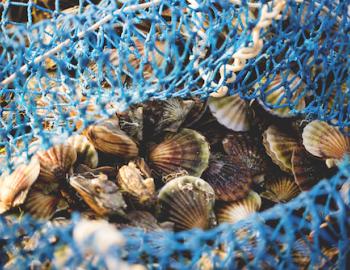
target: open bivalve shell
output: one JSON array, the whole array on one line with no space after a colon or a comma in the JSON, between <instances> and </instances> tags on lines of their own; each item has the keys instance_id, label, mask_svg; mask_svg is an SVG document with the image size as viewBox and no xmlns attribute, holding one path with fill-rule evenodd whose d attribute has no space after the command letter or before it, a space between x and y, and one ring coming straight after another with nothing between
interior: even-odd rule
<instances>
[{"instance_id":1,"label":"open bivalve shell","mask_svg":"<svg viewBox=\"0 0 350 270\"><path fill-rule=\"evenodd\" d=\"M204 137L199 133L190 129L182 129L181 131L175 134L170 134L159 144L152 148L149 154L149 164L151 168L157 176L162 177L178 171L182 169L187 171L189 175L195 176L199 177L208 166L210 152L209 149L209 145Z\"/></svg>"},{"instance_id":2,"label":"open bivalve shell","mask_svg":"<svg viewBox=\"0 0 350 270\"><path fill-rule=\"evenodd\" d=\"M331 167L337 164L344 156L346 154L350 153L350 143L349 138L340 132L337 128L330 125L322 121L317 120L311 122L304 128L302 136L305 149L313 155L321 158L325 160L328 167Z\"/></svg>"},{"instance_id":3,"label":"open bivalve shell","mask_svg":"<svg viewBox=\"0 0 350 270\"><path fill-rule=\"evenodd\" d=\"M215 216L213 210L215 199L215 193L212 187L206 182L200 178L191 176L184 176L172 180L165 184L165 186L159 191L158 200L160 211L160 215L164 217L169 221L174 223L175 230L185 230L195 228L207 229L216 224Z\"/></svg>"}]
</instances>

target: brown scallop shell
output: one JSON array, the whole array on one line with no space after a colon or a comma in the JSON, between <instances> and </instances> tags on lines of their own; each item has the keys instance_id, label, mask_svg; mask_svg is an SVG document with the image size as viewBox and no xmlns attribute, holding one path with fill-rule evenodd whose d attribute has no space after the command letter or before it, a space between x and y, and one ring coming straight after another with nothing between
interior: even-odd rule
<instances>
[{"instance_id":1,"label":"brown scallop shell","mask_svg":"<svg viewBox=\"0 0 350 270\"><path fill-rule=\"evenodd\" d=\"M305 149L313 155L320 158L325 159L329 167L343 158L345 154L350 153L350 142L348 137L347 137L338 130L338 128L332 126L322 121L317 120L311 122L304 128L302 136Z\"/></svg>"},{"instance_id":2,"label":"brown scallop shell","mask_svg":"<svg viewBox=\"0 0 350 270\"><path fill-rule=\"evenodd\" d=\"M272 161L280 167L284 172L292 173L292 164L291 160L293 151L293 149L299 145L297 139L284 133L275 126L270 126L263 134L263 144L266 150L266 153L271 157Z\"/></svg>"},{"instance_id":3,"label":"brown scallop shell","mask_svg":"<svg viewBox=\"0 0 350 270\"><path fill-rule=\"evenodd\" d=\"M208 165L210 152L209 151L209 145L204 137L196 131L189 129L182 129L181 131L175 134L170 134L159 144L152 148L149 154L149 165L154 171L156 175L161 177L177 171L180 169L186 170L191 176L200 176L207 167Z\"/></svg>"},{"instance_id":4,"label":"brown scallop shell","mask_svg":"<svg viewBox=\"0 0 350 270\"><path fill-rule=\"evenodd\" d=\"M86 136L95 147L96 149L105 153L113 155L124 158L132 158L138 156L139 151L137 146L135 142L124 132L119 128L119 121L116 119L108 119L100 122L87 128L86 132Z\"/></svg>"},{"instance_id":5,"label":"brown scallop shell","mask_svg":"<svg viewBox=\"0 0 350 270\"><path fill-rule=\"evenodd\" d=\"M17 167L10 175L3 173L0 177L0 213L3 213L11 208L19 205L23 203L26 197L28 192L33 184L37 179L39 175L40 169L40 164L39 159L34 155L31 160L28 164L22 164Z\"/></svg>"},{"instance_id":6,"label":"brown scallop shell","mask_svg":"<svg viewBox=\"0 0 350 270\"><path fill-rule=\"evenodd\" d=\"M298 146L293 149L292 158L292 170L294 177L295 182L297 183L301 190L305 191L310 189L316 184L323 178L327 176L327 168L323 162L315 158L307 152L302 146Z\"/></svg>"},{"instance_id":7,"label":"brown scallop shell","mask_svg":"<svg viewBox=\"0 0 350 270\"><path fill-rule=\"evenodd\" d=\"M52 147L45 151L41 151L37 153L40 163L40 171L39 178L48 182L53 181L60 181L66 179L66 176L71 173L72 168L77 158L77 153L74 148L69 145L61 144Z\"/></svg>"},{"instance_id":8,"label":"brown scallop shell","mask_svg":"<svg viewBox=\"0 0 350 270\"><path fill-rule=\"evenodd\" d=\"M245 169L241 168L232 162L230 158L226 156L216 155L212 155L209 161L209 165L207 169L203 172L201 178L208 182L212 187L214 189L217 200L230 201L234 201L239 200L245 198L248 194L250 190L252 182L252 179L249 174Z\"/></svg>"},{"instance_id":9,"label":"brown scallop shell","mask_svg":"<svg viewBox=\"0 0 350 270\"><path fill-rule=\"evenodd\" d=\"M91 142L83 135L73 135L75 136L71 136L68 140L68 143L76 150L77 154L77 163L80 164L85 164L91 168L96 168L98 164L98 154L95 148Z\"/></svg>"},{"instance_id":10,"label":"brown scallop shell","mask_svg":"<svg viewBox=\"0 0 350 270\"><path fill-rule=\"evenodd\" d=\"M235 223L246 218L260 209L262 201L261 200L260 196L255 192L251 191L247 197L242 200L235 202L228 203L228 204L219 210L218 215L217 214L219 223L225 223L223 222L231 223Z\"/></svg>"},{"instance_id":11,"label":"brown scallop shell","mask_svg":"<svg viewBox=\"0 0 350 270\"><path fill-rule=\"evenodd\" d=\"M165 184L165 186L159 191L158 200L161 216L174 223L175 230L185 230L195 228L207 229L211 227L216 223L213 209L215 201L215 192L209 184L200 178L191 176L184 176L172 180Z\"/></svg>"},{"instance_id":12,"label":"brown scallop shell","mask_svg":"<svg viewBox=\"0 0 350 270\"><path fill-rule=\"evenodd\" d=\"M143 107L141 106L132 106L126 111L122 113L118 113L119 120L119 124L122 131L123 131L129 136L136 140L138 142L142 141L143 139L143 116Z\"/></svg>"},{"instance_id":13,"label":"brown scallop shell","mask_svg":"<svg viewBox=\"0 0 350 270\"><path fill-rule=\"evenodd\" d=\"M264 183L265 191L261 193L260 192L260 196L267 199L277 203L284 203L289 201L296 197L301 192L298 186L294 181L294 178L289 176L281 176L274 179L265 181Z\"/></svg>"},{"instance_id":14,"label":"brown scallop shell","mask_svg":"<svg viewBox=\"0 0 350 270\"><path fill-rule=\"evenodd\" d=\"M223 146L225 151L228 155L234 164L242 168L252 176L257 176L264 175L267 171L269 167L268 158L260 145L257 138L255 138L246 133L230 133L223 141Z\"/></svg>"},{"instance_id":15,"label":"brown scallop shell","mask_svg":"<svg viewBox=\"0 0 350 270\"><path fill-rule=\"evenodd\" d=\"M68 207L68 204L61 196L58 192L45 193L42 189L34 188L29 192L25 202L24 207L25 211L32 215L34 217L40 219L50 219L57 211L69 208Z\"/></svg>"}]
</instances>

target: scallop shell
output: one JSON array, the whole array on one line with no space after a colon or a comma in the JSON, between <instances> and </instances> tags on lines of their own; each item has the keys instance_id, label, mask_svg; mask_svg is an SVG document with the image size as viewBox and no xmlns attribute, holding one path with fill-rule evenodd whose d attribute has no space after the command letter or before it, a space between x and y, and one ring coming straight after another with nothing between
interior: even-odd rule
<instances>
[{"instance_id":1,"label":"scallop shell","mask_svg":"<svg viewBox=\"0 0 350 270\"><path fill-rule=\"evenodd\" d=\"M208 104L211 111L219 123L228 128L234 131L248 131L250 127L249 123L251 115L251 111L247 102L240 98L238 94L232 96L217 98L211 96L208 100Z\"/></svg>"},{"instance_id":2,"label":"scallop shell","mask_svg":"<svg viewBox=\"0 0 350 270\"><path fill-rule=\"evenodd\" d=\"M299 111L303 110L306 106L305 99L304 95L302 93L304 89L304 84L301 79L301 78L294 74L290 70L288 74L277 74L272 78L263 78L259 84L254 87L262 87L266 88L260 93L263 99L258 99L259 103L268 111L272 114L283 118L295 116L292 112L292 107ZM280 106L277 108L273 109L269 106ZM288 88L285 86L288 85Z\"/></svg>"},{"instance_id":3,"label":"scallop shell","mask_svg":"<svg viewBox=\"0 0 350 270\"><path fill-rule=\"evenodd\" d=\"M40 163L40 171L39 178L49 182L50 181L58 181L66 179L66 177L70 172L77 158L77 154L74 148L69 145L61 144L44 151L41 151L37 153Z\"/></svg>"},{"instance_id":4,"label":"scallop shell","mask_svg":"<svg viewBox=\"0 0 350 270\"><path fill-rule=\"evenodd\" d=\"M89 127L86 131L87 137L90 141L95 147L97 149L105 153L125 158L132 158L138 156L139 151L136 143L119 128L118 119L108 119L96 124Z\"/></svg>"},{"instance_id":5,"label":"scallop shell","mask_svg":"<svg viewBox=\"0 0 350 270\"><path fill-rule=\"evenodd\" d=\"M85 164L89 167L92 168L96 168L98 164L98 154L95 148L91 142L83 135L76 135L74 136L73 136L68 139L68 143L73 146L77 153L77 163L80 164Z\"/></svg>"},{"instance_id":6,"label":"scallop shell","mask_svg":"<svg viewBox=\"0 0 350 270\"><path fill-rule=\"evenodd\" d=\"M330 165L341 160L344 156L350 152L350 145L349 138L344 135L335 127L331 126L325 122L320 121L316 120L311 122L304 128L302 136L303 138L303 143L307 151L313 155L322 158L326 160L327 165Z\"/></svg>"},{"instance_id":7,"label":"scallop shell","mask_svg":"<svg viewBox=\"0 0 350 270\"><path fill-rule=\"evenodd\" d=\"M175 224L175 230L184 230L194 228L206 229L212 227L215 223L213 208L215 201L215 192L209 184L200 178L191 176L185 176L174 179L166 184L159 192L158 199L160 210L160 214Z\"/></svg>"},{"instance_id":8,"label":"scallop shell","mask_svg":"<svg viewBox=\"0 0 350 270\"><path fill-rule=\"evenodd\" d=\"M265 181L265 188L266 190L259 195L264 198L265 198L277 203L284 203L289 201L294 198L299 194L300 194L300 190L298 186L294 181L293 177L286 176L282 176L275 179L269 181Z\"/></svg>"},{"instance_id":9,"label":"scallop shell","mask_svg":"<svg viewBox=\"0 0 350 270\"><path fill-rule=\"evenodd\" d=\"M199 98L195 98L194 100L194 104L191 110L189 111L183 124L184 127L190 127L194 124L200 120L205 113L207 109L208 105L209 104L205 101L200 100Z\"/></svg>"},{"instance_id":10,"label":"scallop shell","mask_svg":"<svg viewBox=\"0 0 350 270\"><path fill-rule=\"evenodd\" d=\"M220 209L218 215L218 219L219 223L235 223L246 218L260 209L262 202L260 196L255 192L251 191L248 196L244 199L243 200L227 204L227 205Z\"/></svg>"},{"instance_id":11,"label":"scallop shell","mask_svg":"<svg viewBox=\"0 0 350 270\"><path fill-rule=\"evenodd\" d=\"M146 204L150 203L154 200L156 195L155 186L153 178L143 178L140 171L133 162L129 162L129 164L123 166L119 169L117 178L117 182L122 191L138 201L141 204Z\"/></svg>"},{"instance_id":12,"label":"scallop shell","mask_svg":"<svg viewBox=\"0 0 350 270\"><path fill-rule=\"evenodd\" d=\"M139 106L135 107L130 107L126 112L120 113L118 114L120 127L122 131L127 132L125 133L134 139L139 142L143 140L143 107Z\"/></svg>"},{"instance_id":13,"label":"scallop shell","mask_svg":"<svg viewBox=\"0 0 350 270\"><path fill-rule=\"evenodd\" d=\"M292 173L292 165L291 161L293 149L299 145L296 139L288 135L281 131L275 126L270 126L263 134L263 144L266 150L266 153L271 157L272 161L280 167L284 172Z\"/></svg>"},{"instance_id":14,"label":"scallop shell","mask_svg":"<svg viewBox=\"0 0 350 270\"><path fill-rule=\"evenodd\" d=\"M226 156L212 155L209 161L209 167L202 173L202 178L210 184L214 190L217 200L230 201L234 201L242 199L246 197L250 191L250 187L252 183L252 179L246 171L236 165Z\"/></svg>"},{"instance_id":15,"label":"scallop shell","mask_svg":"<svg viewBox=\"0 0 350 270\"><path fill-rule=\"evenodd\" d=\"M89 172L95 175L104 174L106 175L109 180L113 180L116 179L117 173L117 171L115 167L107 166L103 166L92 169L86 165L82 164L80 164L75 168L74 173L79 174L81 174Z\"/></svg>"},{"instance_id":16,"label":"scallop shell","mask_svg":"<svg viewBox=\"0 0 350 270\"><path fill-rule=\"evenodd\" d=\"M67 202L63 199L59 193L55 193L45 194L42 189L32 188L29 193L24 204L24 209L34 217L40 219L50 219L57 211L69 208Z\"/></svg>"},{"instance_id":17,"label":"scallop shell","mask_svg":"<svg viewBox=\"0 0 350 270\"><path fill-rule=\"evenodd\" d=\"M326 169L327 169L324 163L318 160L306 152L306 150L301 146L294 148L292 155L292 169L295 181L301 190L305 191L310 189L316 184L323 178L327 176Z\"/></svg>"},{"instance_id":18,"label":"scallop shell","mask_svg":"<svg viewBox=\"0 0 350 270\"><path fill-rule=\"evenodd\" d=\"M127 224L121 226L121 228L137 227L135 228L140 229L141 229L147 232L154 231L158 231L162 230L161 226L159 225L157 220L151 213L144 211L133 211L129 213L124 217L128 220Z\"/></svg>"},{"instance_id":19,"label":"scallop shell","mask_svg":"<svg viewBox=\"0 0 350 270\"><path fill-rule=\"evenodd\" d=\"M251 176L255 176L264 175L268 169L269 165L268 162L268 158L261 147L259 142L248 134L244 133L234 133L234 134L227 135L223 141L223 146L225 151L231 159L233 163L247 171Z\"/></svg>"},{"instance_id":20,"label":"scallop shell","mask_svg":"<svg viewBox=\"0 0 350 270\"><path fill-rule=\"evenodd\" d=\"M26 197L28 192L32 185L37 179L39 175L40 169L40 163L38 158L35 155L28 164L24 164L20 165L9 175L5 173L0 176L0 214L3 213L11 208L19 205L23 203Z\"/></svg>"},{"instance_id":21,"label":"scallop shell","mask_svg":"<svg viewBox=\"0 0 350 270\"><path fill-rule=\"evenodd\" d=\"M164 176L182 169L186 170L191 176L200 176L207 167L208 165L210 152L209 149L209 145L204 137L196 131L189 129L182 129L181 131L175 134L168 134L162 142L151 149L149 156L149 164L158 176Z\"/></svg>"},{"instance_id":22,"label":"scallop shell","mask_svg":"<svg viewBox=\"0 0 350 270\"><path fill-rule=\"evenodd\" d=\"M194 101L190 100L182 100L178 98L171 98L164 101L158 100L153 100L148 102L144 104L144 120L145 134L158 134L165 131L173 132L177 132L183 124L194 105Z\"/></svg>"}]
</instances>

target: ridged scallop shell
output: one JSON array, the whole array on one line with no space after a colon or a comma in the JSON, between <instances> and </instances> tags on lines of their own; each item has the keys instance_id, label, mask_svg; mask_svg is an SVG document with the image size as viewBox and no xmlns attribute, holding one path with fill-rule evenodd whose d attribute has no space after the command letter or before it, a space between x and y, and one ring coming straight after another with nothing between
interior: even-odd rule
<instances>
[{"instance_id":1,"label":"ridged scallop shell","mask_svg":"<svg viewBox=\"0 0 350 270\"><path fill-rule=\"evenodd\" d=\"M270 126L263 134L263 144L266 150L266 153L271 157L272 161L280 167L284 172L292 173L292 165L291 161L293 150L298 144L297 140L281 131L275 126Z\"/></svg>"},{"instance_id":2,"label":"ridged scallop shell","mask_svg":"<svg viewBox=\"0 0 350 270\"><path fill-rule=\"evenodd\" d=\"M133 107L132 105L127 111L122 113L118 113L119 121L119 123L121 130L134 139L139 142L143 140L143 111L143 107L139 106Z\"/></svg>"},{"instance_id":3,"label":"ridged scallop shell","mask_svg":"<svg viewBox=\"0 0 350 270\"><path fill-rule=\"evenodd\" d=\"M234 131L248 131L250 127L249 123L250 119L251 111L247 102L240 98L238 94L231 96L218 98L210 97L208 100L208 104L211 111L219 123L228 128Z\"/></svg>"},{"instance_id":4,"label":"ridged scallop shell","mask_svg":"<svg viewBox=\"0 0 350 270\"><path fill-rule=\"evenodd\" d=\"M86 131L86 136L95 147L97 149L105 153L113 155L124 158L132 158L138 156L139 151L137 146L135 142L124 132L119 128L119 121L116 119L108 119L96 124L89 127Z\"/></svg>"},{"instance_id":5,"label":"ridged scallop shell","mask_svg":"<svg viewBox=\"0 0 350 270\"><path fill-rule=\"evenodd\" d=\"M159 144L152 148L149 154L149 164L158 176L164 176L182 169L186 170L191 176L200 176L207 167L208 165L210 152L209 149L209 145L204 137L196 131L189 129L182 129L181 131L175 134L170 134Z\"/></svg>"},{"instance_id":6,"label":"ridged scallop shell","mask_svg":"<svg viewBox=\"0 0 350 270\"><path fill-rule=\"evenodd\" d=\"M62 198L60 194L56 192L54 192L47 194L42 190L37 188L34 188L30 190L24 204L24 209L30 214L34 217L40 219L50 219L56 212L60 210L67 209L68 205L66 201Z\"/></svg>"},{"instance_id":7,"label":"ridged scallop shell","mask_svg":"<svg viewBox=\"0 0 350 270\"><path fill-rule=\"evenodd\" d=\"M125 218L129 221L127 224L123 224L119 227L124 228L136 227L137 229L141 229L147 232L154 231L158 231L162 230L161 226L159 225L157 220L151 213L144 211L137 211L137 210L131 212L127 214Z\"/></svg>"},{"instance_id":8,"label":"ridged scallop shell","mask_svg":"<svg viewBox=\"0 0 350 270\"><path fill-rule=\"evenodd\" d=\"M298 186L294 181L293 177L286 176L282 176L275 179L270 180L266 181L264 186L266 190L259 195L264 198L265 198L277 203L284 203L289 201L299 195L301 191L300 190Z\"/></svg>"},{"instance_id":9,"label":"ridged scallop shell","mask_svg":"<svg viewBox=\"0 0 350 270\"><path fill-rule=\"evenodd\" d=\"M28 192L32 185L37 179L39 175L40 169L40 163L38 158L35 155L28 164L22 164L17 167L10 175L3 173L0 177L0 214L3 213L11 208L19 205L23 203L26 197Z\"/></svg>"},{"instance_id":10,"label":"ridged scallop shell","mask_svg":"<svg viewBox=\"0 0 350 270\"><path fill-rule=\"evenodd\" d=\"M77 154L77 163L80 164L84 164L93 169L97 167L98 163L98 154L95 148L91 142L83 135L77 135L73 136L68 139L68 143L76 150Z\"/></svg>"},{"instance_id":11,"label":"ridged scallop shell","mask_svg":"<svg viewBox=\"0 0 350 270\"><path fill-rule=\"evenodd\" d=\"M294 148L292 155L292 169L294 180L300 188L301 190L305 191L310 189L316 184L323 178L327 176L326 169L327 169L324 163L318 160L311 155L301 146Z\"/></svg>"},{"instance_id":12,"label":"ridged scallop shell","mask_svg":"<svg viewBox=\"0 0 350 270\"><path fill-rule=\"evenodd\" d=\"M225 206L219 210L218 215L217 214L219 223L235 223L246 218L260 209L262 202L260 196L255 192L251 191L248 196L244 199L239 201L230 203Z\"/></svg>"},{"instance_id":13,"label":"ridged scallop shell","mask_svg":"<svg viewBox=\"0 0 350 270\"><path fill-rule=\"evenodd\" d=\"M75 168L74 173L79 174L83 174L89 172L95 175L104 174L106 175L109 180L113 180L116 179L117 173L117 171L115 167L107 166L103 166L92 169L86 165L82 164L80 164Z\"/></svg>"},{"instance_id":14,"label":"ridged scallop shell","mask_svg":"<svg viewBox=\"0 0 350 270\"><path fill-rule=\"evenodd\" d=\"M272 78L263 78L259 84L254 87L265 87L264 92L260 94L264 97L264 102L260 99L258 99L259 103L268 111L272 114L283 118L295 116L291 112L293 108L299 111L305 108L306 105L304 95L302 95L304 88L304 84L301 79L301 78L289 71L289 74L277 74ZM272 109L269 105L280 106L279 108ZM285 87L286 83L288 86L287 90Z\"/></svg>"},{"instance_id":15,"label":"ridged scallop shell","mask_svg":"<svg viewBox=\"0 0 350 270\"><path fill-rule=\"evenodd\" d=\"M117 178L117 182L122 191L138 201L140 204L144 204L151 203L155 198L156 194L154 180L153 178L144 178L141 173L141 172L136 166L134 162L129 162L129 164L123 166L119 169Z\"/></svg>"},{"instance_id":16,"label":"ridged scallop shell","mask_svg":"<svg viewBox=\"0 0 350 270\"><path fill-rule=\"evenodd\" d=\"M177 132L183 124L194 105L194 100L184 100L177 98L171 98L164 101L158 100L153 100L149 101L143 105L144 111L144 132L145 136L148 134L156 135L165 131L173 132Z\"/></svg>"},{"instance_id":17,"label":"ridged scallop shell","mask_svg":"<svg viewBox=\"0 0 350 270\"><path fill-rule=\"evenodd\" d=\"M350 145L349 138L342 134L337 128L330 125L325 122L320 121L316 120L311 122L304 128L302 136L305 149L313 155L322 158L326 160L328 166L332 165L333 161L337 162L343 158L346 153L347 155L350 151Z\"/></svg>"},{"instance_id":18,"label":"ridged scallop shell","mask_svg":"<svg viewBox=\"0 0 350 270\"><path fill-rule=\"evenodd\" d=\"M226 201L234 201L242 199L246 197L250 190L252 182L252 179L246 171L233 163L228 156L212 155L209 161L209 165L207 169L202 174L201 178L208 182L215 191L216 199Z\"/></svg>"},{"instance_id":19,"label":"ridged scallop shell","mask_svg":"<svg viewBox=\"0 0 350 270\"><path fill-rule=\"evenodd\" d=\"M52 147L45 151L41 151L37 153L40 163L40 171L39 178L46 181L58 181L66 179L66 177L70 172L77 158L77 154L74 148L69 145L61 144Z\"/></svg>"},{"instance_id":20,"label":"ridged scallop shell","mask_svg":"<svg viewBox=\"0 0 350 270\"><path fill-rule=\"evenodd\" d=\"M208 103L207 101L203 101L198 98L194 98L194 105L193 105L191 110L189 111L183 124L184 127L190 127L202 118L202 117L205 113L207 109Z\"/></svg>"},{"instance_id":21,"label":"ridged scallop shell","mask_svg":"<svg viewBox=\"0 0 350 270\"><path fill-rule=\"evenodd\" d=\"M175 226L175 230L185 230L195 228L207 229L214 225L215 225L215 218L213 208L215 201L215 192L209 184L200 178L191 176L184 176L172 180L166 184L159 192L158 201L160 208L160 214L165 217L169 221L174 222Z\"/></svg>"},{"instance_id":22,"label":"ridged scallop shell","mask_svg":"<svg viewBox=\"0 0 350 270\"><path fill-rule=\"evenodd\" d=\"M240 167L244 169L252 176L256 176L265 174L269 166L268 162L268 158L265 153L257 139L245 133L231 133L223 139L223 144L224 150L228 155L233 163Z\"/></svg>"}]
</instances>

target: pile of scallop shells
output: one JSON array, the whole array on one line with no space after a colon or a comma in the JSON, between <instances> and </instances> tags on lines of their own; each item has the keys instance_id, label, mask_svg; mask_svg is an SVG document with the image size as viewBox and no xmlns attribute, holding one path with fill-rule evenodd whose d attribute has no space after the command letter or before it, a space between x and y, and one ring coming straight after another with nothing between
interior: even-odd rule
<instances>
[{"instance_id":1,"label":"pile of scallop shells","mask_svg":"<svg viewBox=\"0 0 350 270\"><path fill-rule=\"evenodd\" d=\"M238 95L220 98L210 98L205 102L195 99L184 100L173 98L163 101L151 101L133 106L123 113L118 113L110 119L100 121L86 129L82 135L74 135L64 143L56 145L47 150L36 153L28 164L19 166L11 173L1 175L0 198L0 212L8 214L28 213L38 219L70 218L72 213L78 211L84 217L90 219L106 219L122 228L136 226L147 231L164 227L177 231L195 228L208 229L225 222L234 223L257 211L262 211L276 204L290 201L302 191L309 189L319 181L333 174L338 163L349 150L349 138L345 136L335 127L320 121L308 122L297 116L290 117L287 113L289 109L271 112L258 102L247 103Z\"/></svg>"}]
</instances>

